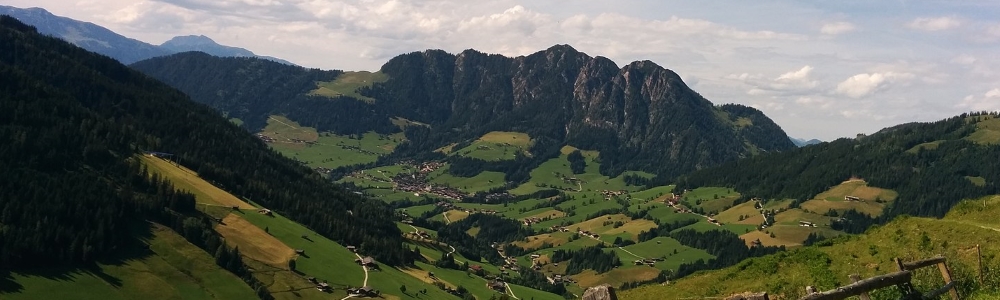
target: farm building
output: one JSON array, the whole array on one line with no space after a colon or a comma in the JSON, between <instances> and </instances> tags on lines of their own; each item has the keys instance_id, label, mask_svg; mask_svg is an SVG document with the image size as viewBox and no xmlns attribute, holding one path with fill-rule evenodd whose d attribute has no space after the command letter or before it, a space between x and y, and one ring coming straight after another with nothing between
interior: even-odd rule
<instances>
[{"instance_id":1,"label":"farm building","mask_svg":"<svg viewBox=\"0 0 1000 300\"><path fill-rule=\"evenodd\" d=\"M505 287L504 282L500 281L492 281L487 284L487 286L491 289L498 291L505 291L506 288Z\"/></svg>"}]
</instances>

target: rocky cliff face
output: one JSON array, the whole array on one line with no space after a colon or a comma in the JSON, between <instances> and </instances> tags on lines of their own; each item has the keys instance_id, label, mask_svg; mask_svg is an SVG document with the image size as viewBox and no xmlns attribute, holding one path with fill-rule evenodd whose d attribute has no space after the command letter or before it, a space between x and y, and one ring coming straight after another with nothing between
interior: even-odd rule
<instances>
[{"instance_id":1,"label":"rocky cliff face","mask_svg":"<svg viewBox=\"0 0 1000 300\"><path fill-rule=\"evenodd\" d=\"M396 107L405 117L436 125L435 130L470 139L491 130L527 131L533 138L548 138L582 148L602 151L602 160L612 172L643 165L655 164L658 171L683 172L762 152L787 150L794 147L782 130L759 111L748 107L732 105L717 107L689 88L676 73L648 61L637 61L620 68L607 58L589 56L566 45L558 45L531 55L513 58L467 50L457 55L451 55L438 50L410 53L392 59L380 70L390 76L389 81L376 87L372 95L384 104Z\"/></svg>"}]
</instances>

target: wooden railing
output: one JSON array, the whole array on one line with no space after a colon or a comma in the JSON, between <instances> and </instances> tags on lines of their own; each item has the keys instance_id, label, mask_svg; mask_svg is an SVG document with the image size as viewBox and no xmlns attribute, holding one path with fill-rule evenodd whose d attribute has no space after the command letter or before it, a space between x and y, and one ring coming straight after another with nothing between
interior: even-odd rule
<instances>
[{"instance_id":1,"label":"wooden railing","mask_svg":"<svg viewBox=\"0 0 1000 300\"><path fill-rule=\"evenodd\" d=\"M892 273L876 276L862 280L857 274L849 276L854 283L823 292L816 292L812 286L806 287L807 295L798 300L841 300L853 296L858 296L862 300L870 300L868 293L875 290L893 286L897 286L903 294L905 299L935 299L946 293L950 293L952 300L958 300L959 296L946 263L946 258L942 256L938 256L928 259L903 263L897 258L895 262L899 271ZM912 287L912 270L937 265L945 282L944 286L928 293L922 294Z\"/></svg>"}]
</instances>

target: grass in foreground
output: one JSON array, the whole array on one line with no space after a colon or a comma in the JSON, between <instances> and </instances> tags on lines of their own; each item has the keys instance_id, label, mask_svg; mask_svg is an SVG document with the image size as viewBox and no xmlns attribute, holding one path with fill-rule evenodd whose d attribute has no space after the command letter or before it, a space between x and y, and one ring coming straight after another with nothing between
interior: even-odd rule
<instances>
[{"instance_id":1,"label":"grass in foreground","mask_svg":"<svg viewBox=\"0 0 1000 300\"><path fill-rule=\"evenodd\" d=\"M997 299L1000 295L1000 225L995 216L1000 214L1000 197L994 196L986 199L970 200L959 204L943 219L901 217L883 226L871 229L863 235L841 237L823 247L806 247L745 261L735 266L715 271L700 272L665 286L647 286L622 292L619 296L624 299L662 299L663 294L679 298L692 297L721 297L748 291L758 292L763 291L783 299L794 299L803 295L803 286L812 285L821 290L828 290L848 283L848 274L857 273L863 278L895 271L894 258L910 261L927 258L940 254L945 256L963 299ZM943 284L940 273L933 267L915 274L914 284L920 291L928 291ZM978 266L977 245L981 248L985 283L978 283ZM877 299L890 299L893 289L883 289L872 295Z\"/></svg>"},{"instance_id":2,"label":"grass in foreground","mask_svg":"<svg viewBox=\"0 0 1000 300\"><path fill-rule=\"evenodd\" d=\"M0 286L0 299L10 300L31 299L89 299L100 300L133 299L256 299L256 294L241 279L217 266L211 255L191 244L170 229L154 224L152 228L152 236L148 239L149 249L132 249L139 254L119 262L97 264L93 267L70 270L50 269L11 273L12 282L20 286L16 291Z\"/></svg>"}]
</instances>

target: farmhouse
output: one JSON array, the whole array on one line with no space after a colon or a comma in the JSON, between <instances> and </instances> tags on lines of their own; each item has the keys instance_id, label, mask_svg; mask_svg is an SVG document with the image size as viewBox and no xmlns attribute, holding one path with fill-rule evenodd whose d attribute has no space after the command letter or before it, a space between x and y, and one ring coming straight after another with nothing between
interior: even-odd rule
<instances>
[{"instance_id":1,"label":"farmhouse","mask_svg":"<svg viewBox=\"0 0 1000 300\"><path fill-rule=\"evenodd\" d=\"M799 221L799 225L803 227L816 227L816 225L814 223L806 221Z\"/></svg>"},{"instance_id":2,"label":"farmhouse","mask_svg":"<svg viewBox=\"0 0 1000 300\"><path fill-rule=\"evenodd\" d=\"M861 199L860 198L855 196L848 195L844 197L844 201L861 201Z\"/></svg>"},{"instance_id":3,"label":"farmhouse","mask_svg":"<svg viewBox=\"0 0 1000 300\"><path fill-rule=\"evenodd\" d=\"M487 286L491 289L498 291L505 291L505 286L504 282L497 280L498 281L494 281L487 283Z\"/></svg>"},{"instance_id":4,"label":"farmhouse","mask_svg":"<svg viewBox=\"0 0 1000 300\"><path fill-rule=\"evenodd\" d=\"M348 293L353 294L372 297L376 297L380 295L380 293L378 290L371 287L365 286L366 287L362 287L354 289L348 289Z\"/></svg>"},{"instance_id":5,"label":"farmhouse","mask_svg":"<svg viewBox=\"0 0 1000 300\"><path fill-rule=\"evenodd\" d=\"M377 266L377 264L375 260L371 257L369 256L365 256L367 257L355 259L355 262L359 264L359 265L366 266L370 267Z\"/></svg>"},{"instance_id":6,"label":"farmhouse","mask_svg":"<svg viewBox=\"0 0 1000 300\"><path fill-rule=\"evenodd\" d=\"M319 283L316 287L318 290L326 292L331 292L332 290L332 288L328 283L324 282L323 283Z\"/></svg>"},{"instance_id":7,"label":"farmhouse","mask_svg":"<svg viewBox=\"0 0 1000 300\"><path fill-rule=\"evenodd\" d=\"M355 246L351 245L350 245L346 247L346 249L352 252L357 252L357 250Z\"/></svg>"}]
</instances>

